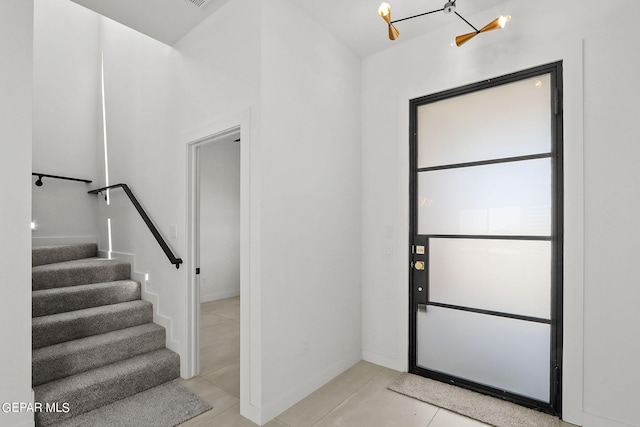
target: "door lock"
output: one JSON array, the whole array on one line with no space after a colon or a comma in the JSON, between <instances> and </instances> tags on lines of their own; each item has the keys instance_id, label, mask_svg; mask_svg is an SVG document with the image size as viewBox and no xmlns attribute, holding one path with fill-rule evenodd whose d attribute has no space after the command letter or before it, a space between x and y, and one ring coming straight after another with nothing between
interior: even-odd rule
<instances>
[{"instance_id":1,"label":"door lock","mask_svg":"<svg viewBox=\"0 0 640 427\"><path fill-rule=\"evenodd\" d=\"M425 265L424 261L416 261L414 264L414 268L417 270L423 270L425 269Z\"/></svg>"}]
</instances>

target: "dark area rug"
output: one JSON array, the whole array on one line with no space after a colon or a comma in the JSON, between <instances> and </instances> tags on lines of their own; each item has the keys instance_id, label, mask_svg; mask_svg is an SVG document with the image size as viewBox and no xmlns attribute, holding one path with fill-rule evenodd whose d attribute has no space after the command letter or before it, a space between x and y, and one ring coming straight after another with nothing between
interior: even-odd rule
<instances>
[{"instance_id":1,"label":"dark area rug","mask_svg":"<svg viewBox=\"0 0 640 427\"><path fill-rule=\"evenodd\" d=\"M174 380L121 400L54 425L57 427L173 427L213 408L212 406L190 391L177 380Z\"/></svg>"},{"instance_id":2,"label":"dark area rug","mask_svg":"<svg viewBox=\"0 0 640 427\"><path fill-rule=\"evenodd\" d=\"M434 405L496 427L554 427L569 426L555 417L508 402L468 390L415 375L404 373L388 388L399 393Z\"/></svg>"}]
</instances>

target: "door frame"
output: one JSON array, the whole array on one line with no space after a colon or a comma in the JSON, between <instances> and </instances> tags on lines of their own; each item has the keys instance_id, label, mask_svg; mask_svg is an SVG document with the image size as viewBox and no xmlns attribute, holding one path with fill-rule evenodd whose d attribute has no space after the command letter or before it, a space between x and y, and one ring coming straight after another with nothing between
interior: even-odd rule
<instances>
[{"instance_id":1,"label":"door frame","mask_svg":"<svg viewBox=\"0 0 640 427\"><path fill-rule=\"evenodd\" d=\"M240 125L189 143L188 147L190 163L190 201L189 244L190 248L188 262L190 282L193 279L193 299L191 309L197 323L191 332L190 336L194 348L200 349L200 319L201 287L199 270L201 265L200 260L201 247L200 230L201 180L200 173L202 168L200 156L200 148L213 144L220 143L232 136L240 137ZM194 376L200 372L200 362L199 351L193 351L191 355L191 364Z\"/></svg>"},{"instance_id":2,"label":"door frame","mask_svg":"<svg viewBox=\"0 0 640 427\"><path fill-rule=\"evenodd\" d=\"M260 359L261 349L260 303L259 296L260 279L259 270L260 248L260 233L259 208L260 188L256 171L258 162L253 149L251 110L247 108L220 118L184 132L180 139L185 142L187 163L186 167L187 177L186 199L187 221L187 258L186 262L188 291L186 304L187 336L187 379L199 374L200 295L197 277L195 270L198 266L198 215L199 211L198 192L198 147L234 133L240 133L240 242L241 261L240 270L240 411L241 415L260 425L262 417L262 375Z\"/></svg>"},{"instance_id":3,"label":"door frame","mask_svg":"<svg viewBox=\"0 0 640 427\"><path fill-rule=\"evenodd\" d=\"M563 222L564 214L563 203L564 199L563 186L563 110L562 105L563 73L562 60L547 64L508 74L410 100L409 129L409 258L409 372L465 388L559 416L562 414L563 283ZM417 111L418 106L538 76L550 73L552 85L555 89L551 96L552 178L554 183L552 197L553 236L552 270L550 378L550 404L480 384L464 379L422 368L417 365L417 313L418 299L414 283L413 258L413 247L417 233Z\"/></svg>"}]
</instances>

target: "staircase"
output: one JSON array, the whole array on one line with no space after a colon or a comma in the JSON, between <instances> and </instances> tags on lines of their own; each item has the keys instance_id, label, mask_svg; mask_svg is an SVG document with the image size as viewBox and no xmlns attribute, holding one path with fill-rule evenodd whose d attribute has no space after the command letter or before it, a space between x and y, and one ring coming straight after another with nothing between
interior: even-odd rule
<instances>
[{"instance_id":1,"label":"staircase","mask_svg":"<svg viewBox=\"0 0 640 427\"><path fill-rule=\"evenodd\" d=\"M165 348L165 329L153 323L152 304L142 300L140 283L130 280L130 264L121 261L97 258L97 247L94 243L34 248L32 252L32 358L32 381L36 402L49 405L50 411L35 412L36 426L48 426L130 396L179 377L179 355Z\"/></svg>"}]
</instances>

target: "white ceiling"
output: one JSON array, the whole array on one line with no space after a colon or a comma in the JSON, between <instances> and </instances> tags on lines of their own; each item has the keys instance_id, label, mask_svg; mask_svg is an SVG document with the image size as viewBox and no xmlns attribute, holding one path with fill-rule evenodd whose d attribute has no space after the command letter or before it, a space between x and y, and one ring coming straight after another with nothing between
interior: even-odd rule
<instances>
[{"instance_id":1,"label":"white ceiling","mask_svg":"<svg viewBox=\"0 0 640 427\"><path fill-rule=\"evenodd\" d=\"M213 0L207 5L199 9L187 0L71 0L171 46L202 21L230 0ZM391 46L393 42L388 40L386 25L376 12L382 0L290 0L313 17L323 26L334 34L357 54L363 57ZM406 40L427 32L435 28L457 22L463 32L471 29L453 14L437 13L396 24L402 40ZM399 19L428 11L442 8L446 0L385 0L392 5L392 20ZM477 13L506 2L506 0L457 0L457 12L468 18ZM485 26L485 22L479 23L471 22L477 27ZM507 10L499 12L507 15Z\"/></svg>"},{"instance_id":2,"label":"white ceiling","mask_svg":"<svg viewBox=\"0 0 640 427\"><path fill-rule=\"evenodd\" d=\"M199 8L187 0L71 0L111 19L169 45L173 45L182 37L189 32L205 19L230 0L213 0L204 6Z\"/></svg>"}]
</instances>

